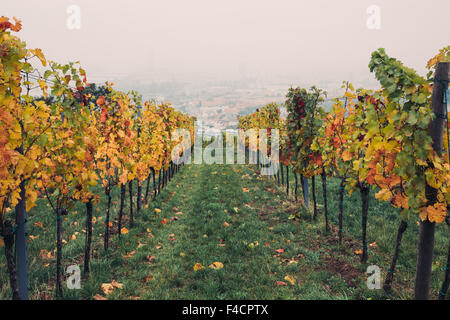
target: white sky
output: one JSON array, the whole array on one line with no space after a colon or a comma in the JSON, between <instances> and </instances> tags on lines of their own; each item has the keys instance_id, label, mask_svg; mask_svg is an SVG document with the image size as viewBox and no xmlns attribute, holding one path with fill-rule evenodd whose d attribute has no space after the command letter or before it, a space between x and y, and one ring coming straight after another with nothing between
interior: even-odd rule
<instances>
[{"instance_id":1,"label":"white sky","mask_svg":"<svg viewBox=\"0 0 450 320\"><path fill-rule=\"evenodd\" d=\"M31 48L40 47L49 59L64 62L79 59L90 77L113 74L140 75L170 74L175 80L182 77L194 80L204 75L211 76L218 80L222 78L257 74L300 79L317 78L335 81L339 84L350 75L369 77L368 64L371 52L380 47L386 48L388 55L395 56L424 75L426 61L436 54L440 48L450 44L450 0L310 0L144 0L71 0L23 0L3 1L0 5L0 15L15 16L23 21L23 28L19 35ZM69 30L66 26L67 15L66 10L71 3L81 7L81 30ZM366 26L368 15L365 10L372 4L381 7L381 30L369 30Z\"/></svg>"}]
</instances>

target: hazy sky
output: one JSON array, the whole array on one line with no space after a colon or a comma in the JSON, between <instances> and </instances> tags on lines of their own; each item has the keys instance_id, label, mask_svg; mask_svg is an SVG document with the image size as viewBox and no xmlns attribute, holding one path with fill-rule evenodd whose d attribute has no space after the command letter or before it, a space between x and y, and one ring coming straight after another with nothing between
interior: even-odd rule
<instances>
[{"instance_id":1,"label":"hazy sky","mask_svg":"<svg viewBox=\"0 0 450 320\"><path fill-rule=\"evenodd\" d=\"M124 1L111 0L16 0L1 2L0 15L15 16L24 21L20 37L27 41L28 47L40 47L49 59L64 62L71 60L79 60L88 72L88 78L112 74L131 75L147 75L152 79L160 75L169 75L175 80L179 77L195 79L206 75L217 79L257 75L303 79L325 79L340 82L349 77L369 77L368 64L371 52L380 46L386 48L387 53L400 59L407 65L415 68L423 74L427 60L441 48L450 44L450 0L316 0L312 1L294 0L131 0ZM66 25L68 6L74 4L81 8L81 30L69 30ZM366 11L370 5L378 5L381 10L381 29L372 31L365 25L369 16Z\"/></svg>"}]
</instances>

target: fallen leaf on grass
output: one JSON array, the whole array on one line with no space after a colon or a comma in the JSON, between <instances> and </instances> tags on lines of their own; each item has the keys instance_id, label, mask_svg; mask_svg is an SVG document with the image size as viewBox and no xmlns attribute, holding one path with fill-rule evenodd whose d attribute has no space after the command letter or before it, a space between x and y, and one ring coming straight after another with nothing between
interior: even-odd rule
<instances>
[{"instance_id":1,"label":"fallen leaf on grass","mask_svg":"<svg viewBox=\"0 0 450 320\"><path fill-rule=\"evenodd\" d=\"M284 249L280 248L280 249L275 250L276 252L282 254L280 253L284 253Z\"/></svg>"},{"instance_id":2,"label":"fallen leaf on grass","mask_svg":"<svg viewBox=\"0 0 450 320\"><path fill-rule=\"evenodd\" d=\"M152 255L147 255L147 257L146 257L148 261L149 262L153 262L153 261L156 257Z\"/></svg>"},{"instance_id":3,"label":"fallen leaf on grass","mask_svg":"<svg viewBox=\"0 0 450 320\"><path fill-rule=\"evenodd\" d=\"M257 241L251 243L247 246L251 249L252 249L259 245L259 242Z\"/></svg>"},{"instance_id":4,"label":"fallen leaf on grass","mask_svg":"<svg viewBox=\"0 0 450 320\"><path fill-rule=\"evenodd\" d=\"M284 277L284 280L288 281L291 285L295 285L296 281L294 277L290 275L288 275Z\"/></svg>"},{"instance_id":5,"label":"fallen leaf on grass","mask_svg":"<svg viewBox=\"0 0 450 320\"><path fill-rule=\"evenodd\" d=\"M41 222L35 222L34 225L35 226L42 228L43 228L43 223Z\"/></svg>"},{"instance_id":6,"label":"fallen leaf on grass","mask_svg":"<svg viewBox=\"0 0 450 320\"><path fill-rule=\"evenodd\" d=\"M136 248L139 248L145 246L145 244L143 244L140 242L138 242L138 247Z\"/></svg>"},{"instance_id":7,"label":"fallen leaf on grass","mask_svg":"<svg viewBox=\"0 0 450 320\"><path fill-rule=\"evenodd\" d=\"M209 264L209 268L216 270L221 269L224 267L223 263L219 262L216 262L212 263L210 266Z\"/></svg>"},{"instance_id":8,"label":"fallen leaf on grass","mask_svg":"<svg viewBox=\"0 0 450 320\"><path fill-rule=\"evenodd\" d=\"M154 280L154 277L151 275L147 275L145 278L145 282L147 283L151 281L152 280Z\"/></svg>"},{"instance_id":9,"label":"fallen leaf on grass","mask_svg":"<svg viewBox=\"0 0 450 320\"><path fill-rule=\"evenodd\" d=\"M287 265L296 264L298 263L298 260L297 262L293 256L291 259L284 259L278 263L281 264L286 263Z\"/></svg>"},{"instance_id":10,"label":"fallen leaf on grass","mask_svg":"<svg viewBox=\"0 0 450 320\"><path fill-rule=\"evenodd\" d=\"M230 227L230 224L226 222L225 222L222 224L226 227Z\"/></svg>"},{"instance_id":11,"label":"fallen leaf on grass","mask_svg":"<svg viewBox=\"0 0 450 320\"><path fill-rule=\"evenodd\" d=\"M156 213L160 213L161 211L162 210L158 208L154 208L154 210Z\"/></svg>"},{"instance_id":12,"label":"fallen leaf on grass","mask_svg":"<svg viewBox=\"0 0 450 320\"><path fill-rule=\"evenodd\" d=\"M194 271L198 271L204 269L204 266L199 263L196 263L193 267Z\"/></svg>"},{"instance_id":13,"label":"fallen leaf on grass","mask_svg":"<svg viewBox=\"0 0 450 320\"><path fill-rule=\"evenodd\" d=\"M161 224L166 225L167 223L167 219L165 218L161 221L160 222Z\"/></svg>"},{"instance_id":14,"label":"fallen leaf on grass","mask_svg":"<svg viewBox=\"0 0 450 320\"><path fill-rule=\"evenodd\" d=\"M285 282L276 280L275 282L275 286L285 286L288 284Z\"/></svg>"},{"instance_id":15,"label":"fallen leaf on grass","mask_svg":"<svg viewBox=\"0 0 450 320\"><path fill-rule=\"evenodd\" d=\"M123 227L121 230L121 234L126 234L130 231L125 227Z\"/></svg>"},{"instance_id":16,"label":"fallen leaf on grass","mask_svg":"<svg viewBox=\"0 0 450 320\"><path fill-rule=\"evenodd\" d=\"M127 255L123 255L123 258L131 258L136 252L137 251L133 251L129 252Z\"/></svg>"},{"instance_id":17,"label":"fallen leaf on grass","mask_svg":"<svg viewBox=\"0 0 450 320\"><path fill-rule=\"evenodd\" d=\"M102 296L98 294L97 294L92 298L95 300L108 300L107 298Z\"/></svg>"},{"instance_id":18,"label":"fallen leaf on grass","mask_svg":"<svg viewBox=\"0 0 450 320\"><path fill-rule=\"evenodd\" d=\"M354 251L355 254L358 255L362 255L362 253L363 253L361 249L359 250Z\"/></svg>"},{"instance_id":19,"label":"fallen leaf on grass","mask_svg":"<svg viewBox=\"0 0 450 320\"><path fill-rule=\"evenodd\" d=\"M101 290L107 295L111 294L114 290L115 288L122 289L124 284L118 283L114 280L110 283L103 283L101 286Z\"/></svg>"}]
</instances>

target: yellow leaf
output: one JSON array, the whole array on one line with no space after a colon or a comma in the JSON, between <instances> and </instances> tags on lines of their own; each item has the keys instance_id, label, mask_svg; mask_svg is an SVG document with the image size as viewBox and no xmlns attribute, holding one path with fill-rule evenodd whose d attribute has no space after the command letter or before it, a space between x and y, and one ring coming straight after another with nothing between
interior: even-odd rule
<instances>
[{"instance_id":1,"label":"yellow leaf","mask_svg":"<svg viewBox=\"0 0 450 320\"><path fill-rule=\"evenodd\" d=\"M216 262L212 263L210 266L209 264L209 268L216 270L221 269L224 267L223 263L219 262Z\"/></svg>"},{"instance_id":2,"label":"yellow leaf","mask_svg":"<svg viewBox=\"0 0 450 320\"><path fill-rule=\"evenodd\" d=\"M342 153L342 159L345 161L350 161L353 157L350 151L346 150Z\"/></svg>"},{"instance_id":3,"label":"yellow leaf","mask_svg":"<svg viewBox=\"0 0 450 320\"><path fill-rule=\"evenodd\" d=\"M391 199L392 198L392 194L390 190L388 189L382 189L377 193L375 194L375 198L381 201L387 201Z\"/></svg>"},{"instance_id":4,"label":"yellow leaf","mask_svg":"<svg viewBox=\"0 0 450 320\"><path fill-rule=\"evenodd\" d=\"M125 169L121 175L120 174L119 180L122 185L125 185L127 183L128 179L128 171L126 170Z\"/></svg>"},{"instance_id":5,"label":"yellow leaf","mask_svg":"<svg viewBox=\"0 0 450 320\"><path fill-rule=\"evenodd\" d=\"M107 295L111 294L114 290L116 288L122 289L124 284L118 283L114 280L110 283L103 283L101 286L101 290Z\"/></svg>"},{"instance_id":6,"label":"yellow leaf","mask_svg":"<svg viewBox=\"0 0 450 320\"><path fill-rule=\"evenodd\" d=\"M44 67L47 65L47 62L43 53L42 54L42 50L38 48L34 49L30 49L29 51L39 59Z\"/></svg>"},{"instance_id":7,"label":"yellow leaf","mask_svg":"<svg viewBox=\"0 0 450 320\"><path fill-rule=\"evenodd\" d=\"M160 213L161 211L161 209L157 208L156 208L153 210L157 213Z\"/></svg>"},{"instance_id":8,"label":"yellow leaf","mask_svg":"<svg viewBox=\"0 0 450 320\"><path fill-rule=\"evenodd\" d=\"M296 281L294 277L290 275L288 275L284 277L284 280L288 281L291 285L295 285Z\"/></svg>"},{"instance_id":9,"label":"yellow leaf","mask_svg":"<svg viewBox=\"0 0 450 320\"><path fill-rule=\"evenodd\" d=\"M193 268L195 270L193 271L198 271L204 269L204 266L199 263L196 263Z\"/></svg>"},{"instance_id":10,"label":"yellow leaf","mask_svg":"<svg viewBox=\"0 0 450 320\"><path fill-rule=\"evenodd\" d=\"M125 227L123 227L121 230L121 234L126 234L130 231Z\"/></svg>"},{"instance_id":11,"label":"yellow leaf","mask_svg":"<svg viewBox=\"0 0 450 320\"><path fill-rule=\"evenodd\" d=\"M108 295L114 291L114 287L110 284L108 283L104 283L101 285L101 289L104 293L104 294Z\"/></svg>"},{"instance_id":12,"label":"yellow leaf","mask_svg":"<svg viewBox=\"0 0 450 320\"><path fill-rule=\"evenodd\" d=\"M427 166L428 165L426 161L420 159L416 159L417 164L421 165L422 166Z\"/></svg>"}]
</instances>

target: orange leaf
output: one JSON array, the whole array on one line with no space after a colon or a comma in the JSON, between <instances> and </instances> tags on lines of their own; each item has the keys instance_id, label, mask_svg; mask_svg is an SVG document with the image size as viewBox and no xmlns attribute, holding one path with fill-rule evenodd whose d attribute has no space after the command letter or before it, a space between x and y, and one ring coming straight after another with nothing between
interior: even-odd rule
<instances>
[{"instance_id":1,"label":"orange leaf","mask_svg":"<svg viewBox=\"0 0 450 320\"><path fill-rule=\"evenodd\" d=\"M427 208L428 218L430 222L442 223L445 219L447 213L447 209L444 203L437 203L433 205L435 206L428 206Z\"/></svg>"},{"instance_id":2,"label":"orange leaf","mask_svg":"<svg viewBox=\"0 0 450 320\"><path fill-rule=\"evenodd\" d=\"M196 263L193 268L195 270L193 271L198 271L204 269L204 266L199 263Z\"/></svg>"}]
</instances>

